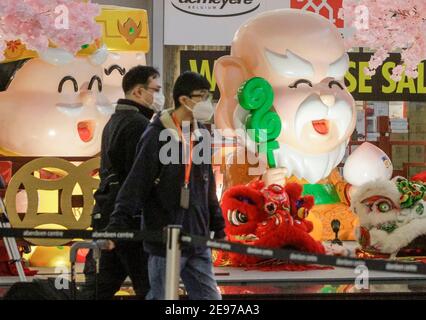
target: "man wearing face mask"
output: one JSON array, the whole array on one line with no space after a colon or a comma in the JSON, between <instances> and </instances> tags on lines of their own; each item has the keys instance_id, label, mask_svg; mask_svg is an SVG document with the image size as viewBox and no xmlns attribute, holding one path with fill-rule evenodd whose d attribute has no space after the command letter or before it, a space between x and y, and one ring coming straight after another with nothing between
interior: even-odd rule
<instances>
[{"instance_id":1,"label":"man wearing face mask","mask_svg":"<svg viewBox=\"0 0 426 320\"><path fill-rule=\"evenodd\" d=\"M206 79L196 73L186 72L177 79L174 86L173 94L175 110L166 110L149 125L140 142L134 165L118 195L114 211L111 216L110 229L124 228L132 223L132 214L142 209L143 221L142 225L144 230L161 232L167 225L182 225L182 232L202 236L209 236L213 231L215 239L225 239L224 229L225 225L216 194L215 182L210 158L195 162L197 155L194 151L212 147L200 137L200 129L205 129L202 123L211 119L214 111L209 90L211 86ZM203 299L214 300L221 299L213 273L210 249L203 247L182 247L181 276L190 299L198 300ZM165 257L166 249L164 244L145 241L144 246L149 255L148 269L151 289L146 299L164 299L166 261ZM171 150L172 156L167 158L167 150ZM199 144L203 144L201 149Z\"/></svg>"},{"instance_id":2,"label":"man wearing face mask","mask_svg":"<svg viewBox=\"0 0 426 320\"><path fill-rule=\"evenodd\" d=\"M125 99L120 99L117 104L116 110L104 129L102 137L100 177L100 186L95 195L96 203L93 211L92 224L94 230L103 230L108 224L110 215L113 210L118 191L126 178L133 164L137 145L143 133L147 127L155 112L161 111L164 104L164 96L160 93L161 89L159 74L157 70L148 66L138 66L129 70L123 78L122 86L125 94ZM118 242L112 251L102 251L96 285L96 273L94 261L90 252L87 257L85 267L86 285L83 289L83 298L92 299L96 296L95 291L97 286L97 298L102 300L111 299L129 275L138 298L144 299L149 289L149 282L147 270L147 256L139 244L128 242ZM136 214L128 227L133 230L140 229L140 215Z\"/></svg>"}]
</instances>

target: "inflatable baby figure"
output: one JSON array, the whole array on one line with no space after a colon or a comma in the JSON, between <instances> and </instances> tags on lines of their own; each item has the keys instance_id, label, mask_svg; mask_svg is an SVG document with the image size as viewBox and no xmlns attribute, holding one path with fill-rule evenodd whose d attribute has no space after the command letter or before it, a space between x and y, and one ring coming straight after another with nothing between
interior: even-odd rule
<instances>
[{"instance_id":1,"label":"inflatable baby figure","mask_svg":"<svg viewBox=\"0 0 426 320\"><path fill-rule=\"evenodd\" d=\"M99 152L101 133L104 126L114 110L112 105L103 92L103 83L102 64L109 53L104 46L89 55L82 55L75 57L61 49L51 48L40 57L27 57L24 52L20 57L0 65L1 69L9 69L9 84L0 94L0 144L3 154L15 154L29 156L92 156Z\"/></svg>"},{"instance_id":2,"label":"inflatable baby figure","mask_svg":"<svg viewBox=\"0 0 426 320\"><path fill-rule=\"evenodd\" d=\"M146 10L129 8L104 6L96 20L101 26L102 38L91 44L84 45L75 57L62 49L52 47L44 52L29 51L19 40L9 42L5 55L6 59L0 62L0 155L43 156L94 156L100 152L102 131L114 109L115 102L123 96L121 83L125 72L134 66L145 63L145 55L149 48L149 34ZM58 252L53 248L39 248L30 260L33 265L53 266L58 260ZM40 190L38 200L42 205L36 210L55 210L58 201L45 192ZM17 197L18 212L27 214L28 198L24 192L18 192ZM63 172L42 170L40 174L43 180L57 180ZM10 175L10 163L0 163L0 175L4 172ZM62 212L60 225L72 229L66 220L66 215ZM0 260L8 262L8 258L0 248ZM88 225L80 224L79 228L89 227L90 219L84 219ZM32 227L37 226L38 220L34 218ZM52 217L58 223L57 215ZM67 250L61 250L62 254L66 254Z\"/></svg>"},{"instance_id":3,"label":"inflatable baby figure","mask_svg":"<svg viewBox=\"0 0 426 320\"><path fill-rule=\"evenodd\" d=\"M319 15L298 10L284 9L264 13L247 21L236 33L232 44L231 55L220 58L216 63L214 71L221 95L215 115L215 124L221 129L233 129L237 133L249 129L265 129L268 136L267 159L270 167L263 173L263 178L267 185L275 183L283 185L287 180L305 184L304 193L314 195L317 203L310 213L322 219L325 240L333 237L330 225L331 220L336 218L342 221L341 237L346 238L353 238L354 216L347 206L344 194L345 184L343 180L335 169L342 159L350 137L355 127L356 115L354 100L345 86L344 77L348 69L349 62L340 33L334 25ZM227 163L225 175L225 186L246 183L254 178L248 174L249 164L237 164L232 160ZM257 110L256 103L264 98L266 103ZM249 139L243 139L249 150L252 143Z\"/></svg>"},{"instance_id":4,"label":"inflatable baby figure","mask_svg":"<svg viewBox=\"0 0 426 320\"><path fill-rule=\"evenodd\" d=\"M122 98L121 80L126 70L139 64L145 64L145 54L149 49L149 41L147 15L145 10L117 7L103 7L100 15L96 20L102 27L103 37L94 43L86 46L75 56L59 48L50 48L45 52L39 53L27 50L18 40L9 42L5 55L7 59L0 64L1 77L0 102L0 142L1 154L10 155L39 156L95 156L100 150L102 130L114 111L114 104L118 98Z\"/></svg>"}]
</instances>

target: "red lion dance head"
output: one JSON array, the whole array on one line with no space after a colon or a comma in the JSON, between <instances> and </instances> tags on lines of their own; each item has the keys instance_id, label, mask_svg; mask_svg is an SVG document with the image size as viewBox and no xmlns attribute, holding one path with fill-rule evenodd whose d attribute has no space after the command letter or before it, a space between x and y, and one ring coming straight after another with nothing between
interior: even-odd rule
<instances>
[{"instance_id":1,"label":"red lion dance head","mask_svg":"<svg viewBox=\"0 0 426 320\"><path fill-rule=\"evenodd\" d=\"M314 204L314 198L310 196L302 196L302 186L293 182L283 187L279 185L271 185L265 189L263 181L257 181L248 185L235 186L226 191L223 196L221 205L226 224L225 230L230 241L250 245L271 248L286 248L315 253L326 253L321 243L314 240L309 234L313 228L312 222L305 220ZM216 266L228 266L254 268L268 270L305 270L319 267L314 266L289 264L284 261L268 260L253 256L248 256L230 252L216 251L214 261Z\"/></svg>"}]
</instances>

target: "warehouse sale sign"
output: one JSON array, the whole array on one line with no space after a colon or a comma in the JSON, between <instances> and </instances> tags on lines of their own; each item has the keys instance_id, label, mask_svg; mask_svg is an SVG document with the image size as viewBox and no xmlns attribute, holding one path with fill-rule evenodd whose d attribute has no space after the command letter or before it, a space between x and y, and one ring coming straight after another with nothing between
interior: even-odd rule
<instances>
[{"instance_id":1,"label":"warehouse sale sign","mask_svg":"<svg viewBox=\"0 0 426 320\"><path fill-rule=\"evenodd\" d=\"M350 53L350 67L345 79L346 84L349 90L356 100L373 101L426 101L425 68L425 60L418 65L418 78L414 79L403 75L401 80L397 82L391 79L392 69L401 62L401 58L400 54L391 54L390 56L377 71L376 75L372 77L368 76L364 73L364 69L368 67L368 63L372 55L371 53Z\"/></svg>"},{"instance_id":2,"label":"warehouse sale sign","mask_svg":"<svg viewBox=\"0 0 426 320\"><path fill-rule=\"evenodd\" d=\"M400 82L396 82L391 79L391 71L400 61L400 54L392 54L378 70L375 76L371 77L364 73L364 68L367 67L372 54L370 53L349 53L350 61L350 65L349 70L345 77L345 82L350 92L356 100L363 101L426 101L425 62L418 65L419 78L414 79L403 76ZM229 51L181 51L180 65L181 71L193 71L199 73L208 79L211 85L211 90L214 94L215 99L219 99L219 92L213 72L214 63L220 57L229 54Z\"/></svg>"}]
</instances>

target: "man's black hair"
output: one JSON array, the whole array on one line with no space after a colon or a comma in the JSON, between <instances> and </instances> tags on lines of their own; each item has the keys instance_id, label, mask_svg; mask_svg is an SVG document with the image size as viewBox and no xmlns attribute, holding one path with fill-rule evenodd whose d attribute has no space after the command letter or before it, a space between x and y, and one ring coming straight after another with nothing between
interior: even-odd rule
<instances>
[{"instance_id":1,"label":"man's black hair","mask_svg":"<svg viewBox=\"0 0 426 320\"><path fill-rule=\"evenodd\" d=\"M127 94L138 85L144 85L144 86L148 85L149 79L152 77L156 78L160 76L158 70L153 67L149 66L144 66L140 65L130 69L123 77L122 86L124 93Z\"/></svg>"},{"instance_id":2,"label":"man's black hair","mask_svg":"<svg viewBox=\"0 0 426 320\"><path fill-rule=\"evenodd\" d=\"M173 93L173 97L176 109L181 106L179 99L182 96L190 96L194 91L199 90L210 90L210 84L206 78L197 73L187 71L181 74L177 79L174 85Z\"/></svg>"},{"instance_id":3,"label":"man's black hair","mask_svg":"<svg viewBox=\"0 0 426 320\"><path fill-rule=\"evenodd\" d=\"M26 62L30 60L31 59L25 59L21 60L7 63L0 63L0 92L5 91L6 91L14 78L14 77L16 73Z\"/></svg>"}]
</instances>

